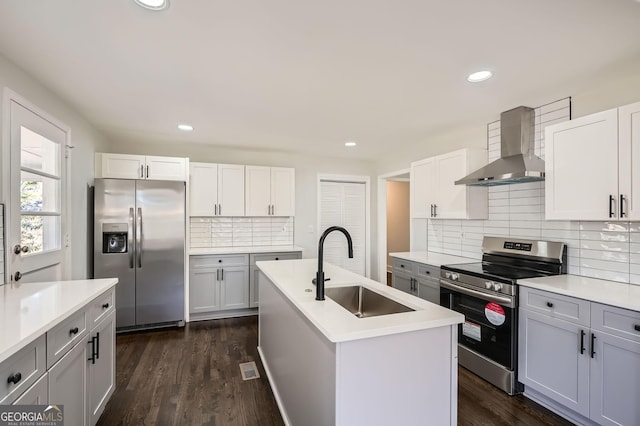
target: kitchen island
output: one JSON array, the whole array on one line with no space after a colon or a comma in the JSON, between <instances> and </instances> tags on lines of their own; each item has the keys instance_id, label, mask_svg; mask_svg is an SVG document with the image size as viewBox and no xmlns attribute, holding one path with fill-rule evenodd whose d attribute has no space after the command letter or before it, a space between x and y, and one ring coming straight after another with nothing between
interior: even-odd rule
<instances>
[{"instance_id":1,"label":"kitchen island","mask_svg":"<svg viewBox=\"0 0 640 426\"><path fill-rule=\"evenodd\" d=\"M457 424L457 325L465 320L462 315L329 264L324 264L327 294L326 301L315 301L315 287L311 282L317 267L317 259L305 259L274 262L259 262L259 345L258 349L285 423L293 425L416 424ZM359 285L412 309L406 312L360 318L331 299L331 288Z\"/></svg>"}]
</instances>

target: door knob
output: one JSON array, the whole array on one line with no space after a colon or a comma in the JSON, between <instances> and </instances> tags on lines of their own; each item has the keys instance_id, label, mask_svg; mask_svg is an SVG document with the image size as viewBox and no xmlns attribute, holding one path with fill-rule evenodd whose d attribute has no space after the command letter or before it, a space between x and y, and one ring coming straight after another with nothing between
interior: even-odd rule
<instances>
[{"instance_id":1,"label":"door knob","mask_svg":"<svg viewBox=\"0 0 640 426\"><path fill-rule=\"evenodd\" d=\"M22 246L18 244L14 246L14 252L15 254L28 253L29 251L29 247L27 246Z\"/></svg>"},{"instance_id":2,"label":"door knob","mask_svg":"<svg viewBox=\"0 0 640 426\"><path fill-rule=\"evenodd\" d=\"M14 275L14 281L18 282L22 277L22 274L18 271L16 271Z\"/></svg>"}]
</instances>

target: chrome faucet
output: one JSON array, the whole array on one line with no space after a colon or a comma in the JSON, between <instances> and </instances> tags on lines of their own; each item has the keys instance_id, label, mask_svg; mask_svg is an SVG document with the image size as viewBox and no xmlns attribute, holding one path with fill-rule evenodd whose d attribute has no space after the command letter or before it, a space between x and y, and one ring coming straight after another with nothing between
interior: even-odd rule
<instances>
[{"instance_id":1,"label":"chrome faucet","mask_svg":"<svg viewBox=\"0 0 640 426\"><path fill-rule=\"evenodd\" d=\"M334 231L340 231L345 235L348 245L348 257L353 259L353 245L351 236L345 228L336 226L333 226L326 229L322 234L319 241L318 252L318 268L315 281L316 285L316 300L320 301L325 300L324 293L324 283L325 281L323 269L323 247L324 241L328 234Z\"/></svg>"}]
</instances>

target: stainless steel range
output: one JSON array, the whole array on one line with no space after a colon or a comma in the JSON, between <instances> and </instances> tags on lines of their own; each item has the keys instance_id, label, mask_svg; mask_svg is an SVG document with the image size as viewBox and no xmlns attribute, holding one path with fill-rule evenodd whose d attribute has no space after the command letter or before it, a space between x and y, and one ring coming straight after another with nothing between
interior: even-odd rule
<instances>
[{"instance_id":1,"label":"stainless steel range","mask_svg":"<svg viewBox=\"0 0 640 426\"><path fill-rule=\"evenodd\" d=\"M452 265L443 265L441 269L441 305L452 309L465 315L465 322L459 326L459 364L503 390L511 395L518 393L523 389L517 381L517 333L518 327L517 310L518 306L517 289L518 280L566 273L566 245L560 242L540 241L508 238L484 237L482 247L482 262Z\"/></svg>"}]
</instances>

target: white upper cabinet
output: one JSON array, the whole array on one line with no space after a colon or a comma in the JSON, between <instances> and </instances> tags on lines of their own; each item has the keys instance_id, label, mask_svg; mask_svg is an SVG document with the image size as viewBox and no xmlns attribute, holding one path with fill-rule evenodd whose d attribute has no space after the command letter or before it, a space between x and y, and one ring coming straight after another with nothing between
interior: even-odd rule
<instances>
[{"instance_id":1,"label":"white upper cabinet","mask_svg":"<svg viewBox=\"0 0 640 426\"><path fill-rule=\"evenodd\" d=\"M575 220L632 220L640 218L640 205L633 203L639 197L640 177L632 172L632 164L640 164L640 102L630 105L605 111L547 127L545 131L545 169L546 173L545 194L545 205L546 219Z\"/></svg>"},{"instance_id":2,"label":"white upper cabinet","mask_svg":"<svg viewBox=\"0 0 640 426\"><path fill-rule=\"evenodd\" d=\"M163 180L186 181L187 159L178 157L166 157L107 153L96 153L95 158L95 178L104 178L137 179Z\"/></svg>"},{"instance_id":3,"label":"white upper cabinet","mask_svg":"<svg viewBox=\"0 0 640 426\"><path fill-rule=\"evenodd\" d=\"M482 149L463 149L416 162L411 164L411 218L473 219L486 219L488 214L487 201L487 189L483 187L475 187L455 184L454 182L486 164L487 158L487 151Z\"/></svg>"},{"instance_id":4,"label":"white upper cabinet","mask_svg":"<svg viewBox=\"0 0 640 426\"><path fill-rule=\"evenodd\" d=\"M245 165L198 163L190 163L190 216L244 216L244 204L245 200L244 193Z\"/></svg>"},{"instance_id":5,"label":"white upper cabinet","mask_svg":"<svg viewBox=\"0 0 640 426\"><path fill-rule=\"evenodd\" d=\"M289 168L254 166L246 166L246 182L245 203L247 216L295 216L295 169Z\"/></svg>"}]
</instances>

